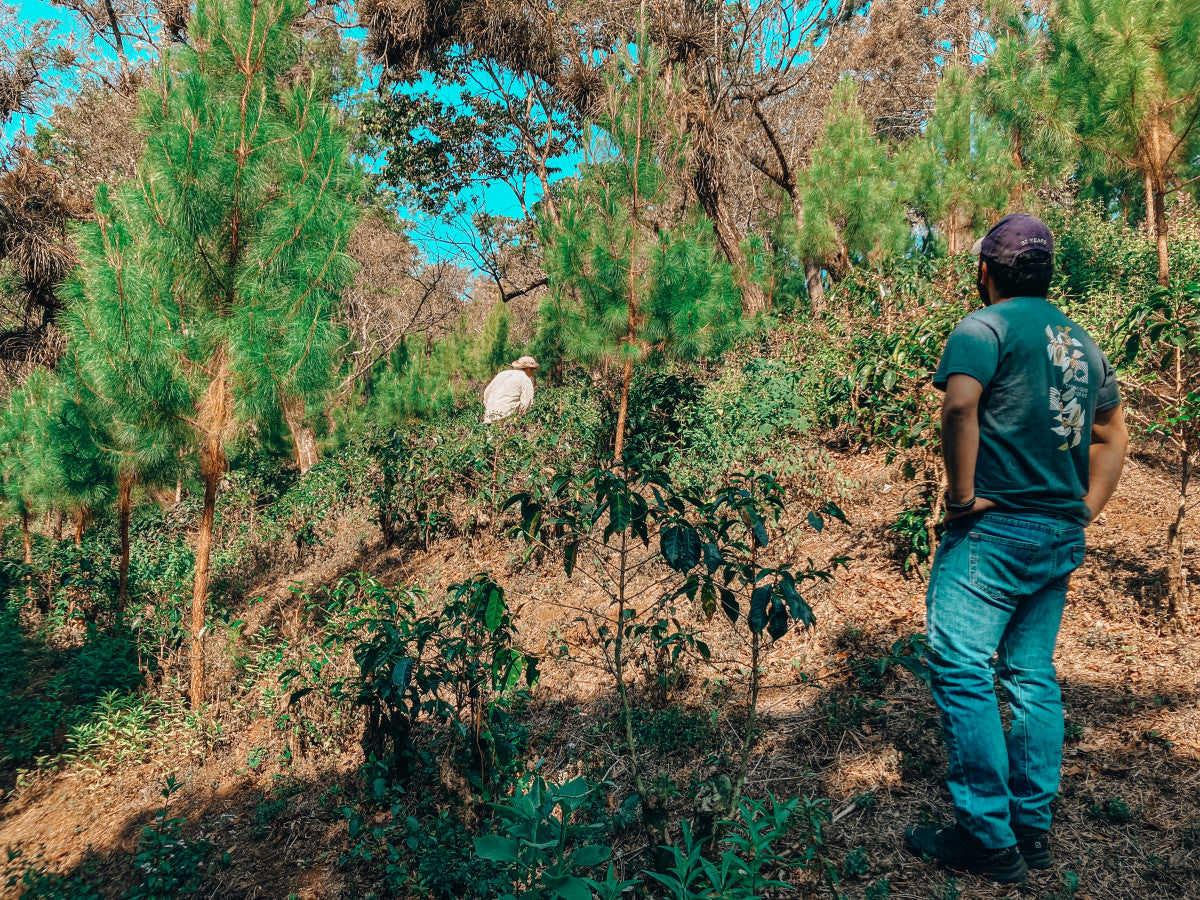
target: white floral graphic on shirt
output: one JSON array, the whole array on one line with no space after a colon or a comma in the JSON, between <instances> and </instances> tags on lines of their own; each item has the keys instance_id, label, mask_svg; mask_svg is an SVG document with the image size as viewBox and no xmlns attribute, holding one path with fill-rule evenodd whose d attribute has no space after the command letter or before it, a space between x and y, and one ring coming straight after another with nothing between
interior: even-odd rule
<instances>
[{"instance_id":1,"label":"white floral graphic on shirt","mask_svg":"<svg viewBox=\"0 0 1200 900\"><path fill-rule=\"evenodd\" d=\"M1071 326L1059 326L1053 328L1047 324L1046 331L1049 343L1047 349L1052 364L1062 370L1064 385L1076 381L1087 384L1088 376L1088 369L1083 350L1083 343L1071 336Z\"/></svg>"},{"instance_id":2,"label":"white floral graphic on shirt","mask_svg":"<svg viewBox=\"0 0 1200 900\"><path fill-rule=\"evenodd\" d=\"M1076 394L1075 388L1071 386L1060 392L1057 388L1050 387L1050 408L1056 424L1052 428L1053 432L1065 438L1064 443L1057 449L1064 450L1078 446L1082 439L1084 420L1084 410Z\"/></svg>"},{"instance_id":3,"label":"white floral graphic on shirt","mask_svg":"<svg viewBox=\"0 0 1200 900\"><path fill-rule=\"evenodd\" d=\"M1051 431L1065 439L1058 449L1068 450L1081 444L1085 423L1085 407L1088 396L1088 369L1082 342L1071 335L1071 326L1046 326L1048 342L1047 351L1052 365L1062 372L1061 387L1051 386L1049 393L1049 404L1052 417Z\"/></svg>"}]
</instances>

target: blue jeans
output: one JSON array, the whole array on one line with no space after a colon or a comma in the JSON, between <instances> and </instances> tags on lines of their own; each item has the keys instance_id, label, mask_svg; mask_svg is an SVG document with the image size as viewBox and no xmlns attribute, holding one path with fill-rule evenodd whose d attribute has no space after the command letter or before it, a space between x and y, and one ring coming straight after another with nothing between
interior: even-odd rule
<instances>
[{"instance_id":1,"label":"blue jeans","mask_svg":"<svg viewBox=\"0 0 1200 900\"><path fill-rule=\"evenodd\" d=\"M1064 726L1061 695L1052 660L1070 574L1082 562L1085 546L1083 527L1071 521L1043 515L991 511L952 522L935 556L927 594L927 625L934 697L941 711L948 761L947 781L959 824L992 850L1014 845L1014 828L1049 829L1051 802L1059 786ZM1005 736L993 682L992 658L1012 708L1012 728Z\"/></svg>"}]
</instances>

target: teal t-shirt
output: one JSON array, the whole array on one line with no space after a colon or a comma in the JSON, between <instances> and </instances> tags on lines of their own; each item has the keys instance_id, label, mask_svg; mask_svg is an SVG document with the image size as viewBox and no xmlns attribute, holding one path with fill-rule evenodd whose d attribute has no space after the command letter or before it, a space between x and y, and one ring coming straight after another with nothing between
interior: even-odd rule
<instances>
[{"instance_id":1,"label":"teal t-shirt","mask_svg":"<svg viewBox=\"0 0 1200 900\"><path fill-rule=\"evenodd\" d=\"M984 389L980 401L980 444L975 473L975 495L994 501L999 509L1068 517L1086 525L1089 513L1082 499L1088 488L1090 438L1095 412L1115 408L1121 400L1113 367L1084 329L1043 298L1019 296L968 314L951 333L934 378L934 385L943 390L951 374L966 374L980 382Z\"/></svg>"}]
</instances>

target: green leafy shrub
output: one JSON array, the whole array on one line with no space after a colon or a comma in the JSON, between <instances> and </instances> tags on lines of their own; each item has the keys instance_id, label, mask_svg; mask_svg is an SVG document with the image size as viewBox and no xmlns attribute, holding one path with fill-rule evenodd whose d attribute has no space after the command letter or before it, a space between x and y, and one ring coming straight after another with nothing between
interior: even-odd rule
<instances>
[{"instance_id":1,"label":"green leafy shrub","mask_svg":"<svg viewBox=\"0 0 1200 900\"><path fill-rule=\"evenodd\" d=\"M585 778L576 778L558 787L537 776L518 786L509 800L491 804L503 825L503 832L474 838L475 853L482 859L508 865L512 874L512 892L500 894L501 900L519 897L531 900L591 900L591 892L583 874L607 861L612 852L610 847L587 842L597 829L595 825L573 823L572 819L594 788Z\"/></svg>"},{"instance_id":2,"label":"green leafy shrub","mask_svg":"<svg viewBox=\"0 0 1200 900\"><path fill-rule=\"evenodd\" d=\"M141 883L127 894L127 900L166 900L195 893L202 883L213 848L206 840L186 840L182 835L182 827L186 822L186 818L169 816L165 805L157 812L153 822L144 827L134 862ZM161 795L168 801L180 786L173 776L168 776Z\"/></svg>"},{"instance_id":3,"label":"green leafy shrub","mask_svg":"<svg viewBox=\"0 0 1200 900\"><path fill-rule=\"evenodd\" d=\"M719 857L711 859L704 855L704 841L696 839L688 821L682 824L682 841L666 848L673 863L665 872L646 872L648 877L660 883L671 900L756 900L769 890L790 888L791 884L775 876L776 871L806 865L815 855L798 857L790 852L781 852L775 844L790 831L792 817L800 805L798 798L780 802L772 797L769 805L744 798L738 806L738 819L722 823L729 831L718 843Z\"/></svg>"}]
</instances>

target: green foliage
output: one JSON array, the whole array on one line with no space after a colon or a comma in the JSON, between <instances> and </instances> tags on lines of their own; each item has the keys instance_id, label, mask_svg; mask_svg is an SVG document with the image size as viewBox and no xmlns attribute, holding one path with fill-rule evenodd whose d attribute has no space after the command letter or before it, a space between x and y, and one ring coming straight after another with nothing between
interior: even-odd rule
<instances>
[{"instance_id":1,"label":"green foliage","mask_svg":"<svg viewBox=\"0 0 1200 900\"><path fill-rule=\"evenodd\" d=\"M863 876L869 871L869 859L864 848L860 846L854 848L846 854L841 866L841 873L843 877L856 878Z\"/></svg>"},{"instance_id":2,"label":"green foliage","mask_svg":"<svg viewBox=\"0 0 1200 900\"><path fill-rule=\"evenodd\" d=\"M1099 819L1115 824L1122 825L1133 821L1137 813L1128 803L1118 796L1114 796L1098 803L1093 803L1089 808L1089 813Z\"/></svg>"},{"instance_id":3,"label":"green foliage","mask_svg":"<svg viewBox=\"0 0 1200 900\"><path fill-rule=\"evenodd\" d=\"M1200 9L1193 0L1177 0L1147 4L1122 0L1071 0L1060 5L1049 21L1046 86L1052 106L1043 124L1069 132L1094 154L1093 170L1149 176L1157 185L1156 190L1194 167L1196 110L1200 99L1200 69L1193 49L1200 30Z\"/></svg>"},{"instance_id":4,"label":"green foliage","mask_svg":"<svg viewBox=\"0 0 1200 900\"><path fill-rule=\"evenodd\" d=\"M311 77L286 78L297 57L298 41L291 25L304 8L292 0L205 0L196 9L188 46L160 69L156 86L143 94L141 126L148 136L139 176L112 193L102 187L96 199L96 224L79 231L81 266L69 290L72 301L68 332L79 375L112 418L119 457L140 472L147 460L160 459L211 440L222 458L234 428L251 423L266 427L281 420L283 405L320 393L329 382L340 337L331 317L353 269L344 249L356 217L357 170L348 157L348 134Z\"/></svg>"},{"instance_id":5,"label":"green foliage","mask_svg":"<svg viewBox=\"0 0 1200 900\"><path fill-rule=\"evenodd\" d=\"M901 562L903 570L906 575L915 569L920 570L929 559L932 553L932 538L929 520L932 514L931 507L927 504L902 509L897 518L887 529L896 544L896 556Z\"/></svg>"},{"instance_id":6,"label":"green foliage","mask_svg":"<svg viewBox=\"0 0 1200 900\"><path fill-rule=\"evenodd\" d=\"M153 822L144 827L134 864L142 883L126 894L127 900L164 900L193 894L198 890L205 875L214 848L205 840L190 841L182 836L182 827L186 822L186 818L169 816L165 805L157 812ZM161 794L167 802L180 786L173 776L168 776Z\"/></svg>"},{"instance_id":7,"label":"green foliage","mask_svg":"<svg viewBox=\"0 0 1200 900\"><path fill-rule=\"evenodd\" d=\"M800 259L819 263L825 268L843 277L851 265L861 262L866 256L897 253L907 246L909 229L897 192L892 160L873 132L858 101L858 86L847 77L836 89L825 114L825 124L803 176L793 250Z\"/></svg>"},{"instance_id":8,"label":"green foliage","mask_svg":"<svg viewBox=\"0 0 1200 900\"><path fill-rule=\"evenodd\" d=\"M596 829L595 825L575 824L570 821L588 798L594 787L583 778L577 778L557 787L539 776L529 779L527 787L520 783L509 800L490 804L504 824L503 832L474 838L475 851L479 858L510 865L513 876L511 893L501 893L501 900L520 897L536 900L591 900L591 892L583 874L608 860L612 848L587 842Z\"/></svg>"},{"instance_id":9,"label":"green foliage","mask_svg":"<svg viewBox=\"0 0 1200 900\"><path fill-rule=\"evenodd\" d=\"M405 886L419 895L439 900L457 900L495 896L510 884L505 876L505 866L497 862L481 858L474 853L473 838L458 819L446 810L423 823L412 816L405 817L406 830L403 836L401 853L411 866L405 875ZM389 870L401 871L401 866L389 866Z\"/></svg>"},{"instance_id":10,"label":"green foliage","mask_svg":"<svg viewBox=\"0 0 1200 900\"><path fill-rule=\"evenodd\" d=\"M905 172L904 184L911 203L929 225L939 229L953 254L966 249L976 233L984 227L990 215L1004 210L1019 176L1012 163L1007 140L997 125L982 113L976 87L965 68L953 66L944 71L936 93L933 113L921 138L915 139L906 147L900 164Z\"/></svg>"},{"instance_id":11,"label":"green foliage","mask_svg":"<svg viewBox=\"0 0 1200 900\"><path fill-rule=\"evenodd\" d=\"M395 774L407 777L414 752L413 727L422 712L449 726L455 739L468 748L473 776L481 788L512 776L517 766L515 749L508 740L514 733L506 728L508 711L516 698L537 681L537 660L513 647L512 615L506 607L503 589L484 574L451 587L450 598L442 608L422 614L416 610L420 595L410 591L389 591L370 578L342 579L334 593L342 595L339 602L365 603L368 615L352 626L353 656L361 671L350 698L368 709L368 742L386 736L392 744Z\"/></svg>"},{"instance_id":12,"label":"green foliage","mask_svg":"<svg viewBox=\"0 0 1200 900\"><path fill-rule=\"evenodd\" d=\"M618 57L599 122L603 138L591 152L576 183L563 190L558 217L541 222L540 233L550 294L541 309L538 344L584 362L624 365L626 373L645 360L713 358L728 348L740 330L741 294L731 265L718 249L712 224L697 207L678 211L672 196L685 170L686 137L673 129L665 110L670 93L677 89L675 74L664 65L662 52L642 42L635 61L627 50ZM628 376L622 381L622 410L628 397ZM618 457L625 438L624 430L615 438Z\"/></svg>"},{"instance_id":13,"label":"green foliage","mask_svg":"<svg viewBox=\"0 0 1200 900\"><path fill-rule=\"evenodd\" d=\"M719 841L720 857L714 860L704 856L704 842L696 840L689 823L684 821L682 843L666 848L674 864L664 872L647 872L648 876L663 885L666 896L675 900L755 900L768 890L792 887L789 883L773 875L777 870L806 865L812 861L812 855L798 857L791 852L783 853L774 845L789 832L792 817L801 806L800 799L781 801L772 797L769 804L744 799L739 806L737 820L721 823L731 830ZM819 836L819 822L816 827Z\"/></svg>"},{"instance_id":14,"label":"green foliage","mask_svg":"<svg viewBox=\"0 0 1200 900\"><path fill-rule=\"evenodd\" d=\"M1063 872L1062 881L1062 885L1060 889L1048 895L1046 900L1073 900L1077 896L1077 892L1080 884L1080 875L1070 870Z\"/></svg>"},{"instance_id":15,"label":"green foliage","mask_svg":"<svg viewBox=\"0 0 1200 900\"><path fill-rule=\"evenodd\" d=\"M1011 0L993 0L988 9L988 29L996 43L987 58L980 87L983 112L1002 124L1009 138L1014 161L1031 187L1046 185L1055 188L1070 176L1078 157L1077 146L1064 128L1054 126L1053 115L1047 108L1048 101L1044 57L1045 17L1028 4Z\"/></svg>"},{"instance_id":16,"label":"green foliage","mask_svg":"<svg viewBox=\"0 0 1200 900\"><path fill-rule=\"evenodd\" d=\"M6 887L19 889L16 895L25 900L101 900L102 896L95 884L94 866L88 866L83 874L73 875L45 871L33 863L19 872L13 871L6 880ZM21 852L8 849L9 869L22 857Z\"/></svg>"},{"instance_id":17,"label":"green foliage","mask_svg":"<svg viewBox=\"0 0 1200 900\"><path fill-rule=\"evenodd\" d=\"M91 624L84 645L71 651L50 648L41 636L29 638L20 630L18 609L10 603L0 610L0 723L0 750L4 762L22 764L62 748L75 728L84 728L106 715L105 708L115 697L131 692L141 685L144 677L138 665L136 647L129 632L104 632Z\"/></svg>"}]
</instances>

